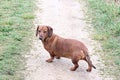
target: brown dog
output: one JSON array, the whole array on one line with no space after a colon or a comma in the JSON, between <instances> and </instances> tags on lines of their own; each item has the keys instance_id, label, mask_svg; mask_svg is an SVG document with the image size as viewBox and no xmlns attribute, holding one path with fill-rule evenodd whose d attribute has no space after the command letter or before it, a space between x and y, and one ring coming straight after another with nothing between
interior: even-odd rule
<instances>
[{"instance_id":1,"label":"brown dog","mask_svg":"<svg viewBox=\"0 0 120 80\"><path fill-rule=\"evenodd\" d=\"M92 63L88 54L88 50L85 45L81 42L73 39L65 39L53 33L53 29L49 26L45 26L41 25L42 26L38 26L36 32L36 36L39 35L39 39L41 40L43 44L45 49L49 52L51 58L50 58L47 60L46 61L50 63L51 62L53 61L54 57L58 58L59 59L60 57L64 57L72 59L72 63L74 64L74 68L73 66L71 69L69 70L74 71L79 67L78 62L80 60L84 60L88 63L88 67L87 71L90 72L92 69L92 67L96 69L96 68Z\"/></svg>"}]
</instances>

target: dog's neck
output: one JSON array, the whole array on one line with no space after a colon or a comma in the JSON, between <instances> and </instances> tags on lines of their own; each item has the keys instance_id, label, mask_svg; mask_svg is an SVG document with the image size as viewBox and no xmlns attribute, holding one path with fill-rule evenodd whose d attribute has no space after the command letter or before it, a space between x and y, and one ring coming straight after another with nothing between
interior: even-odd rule
<instances>
[{"instance_id":1,"label":"dog's neck","mask_svg":"<svg viewBox=\"0 0 120 80\"><path fill-rule=\"evenodd\" d=\"M56 36L55 34L51 34L53 35L51 37L47 37L44 41L41 42L44 44L48 44L49 40L51 42L53 42Z\"/></svg>"}]
</instances>

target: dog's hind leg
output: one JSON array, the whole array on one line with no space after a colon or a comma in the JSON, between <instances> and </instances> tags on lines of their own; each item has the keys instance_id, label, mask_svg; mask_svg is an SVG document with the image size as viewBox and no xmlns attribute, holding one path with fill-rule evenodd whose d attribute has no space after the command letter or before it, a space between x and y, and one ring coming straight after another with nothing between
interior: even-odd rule
<instances>
[{"instance_id":1,"label":"dog's hind leg","mask_svg":"<svg viewBox=\"0 0 120 80\"><path fill-rule=\"evenodd\" d=\"M74 67L71 67L70 70L73 71L74 71L79 67L78 62L80 60L74 59L72 59L72 63L74 64Z\"/></svg>"},{"instance_id":2,"label":"dog's hind leg","mask_svg":"<svg viewBox=\"0 0 120 80\"><path fill-rule=\"evenodd\" d=\"M90 59L89 55L86 55L86 58L83 59L88 63L88 69L85 71L90 72L91 72L92 68L92 67L96 69L97 68L93 65L91 60Z\"/></svg>"}]
</instances>

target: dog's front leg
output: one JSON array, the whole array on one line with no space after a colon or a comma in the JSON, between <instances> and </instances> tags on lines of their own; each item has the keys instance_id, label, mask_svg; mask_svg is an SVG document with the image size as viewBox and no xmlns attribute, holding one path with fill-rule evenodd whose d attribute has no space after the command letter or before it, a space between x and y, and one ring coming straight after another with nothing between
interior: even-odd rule
<instances>
[{"instance_id":1,"label":"dog's front leg","mask_svg":"<svg viewBox=\"0 0 120 80\"><path fill-rule=\"evenodd\" d=\"M48 59L45 61L49 63L53 62L54 58L54 55L50 54L50 57L52 57Z\"/></svg>"}]
</instances>

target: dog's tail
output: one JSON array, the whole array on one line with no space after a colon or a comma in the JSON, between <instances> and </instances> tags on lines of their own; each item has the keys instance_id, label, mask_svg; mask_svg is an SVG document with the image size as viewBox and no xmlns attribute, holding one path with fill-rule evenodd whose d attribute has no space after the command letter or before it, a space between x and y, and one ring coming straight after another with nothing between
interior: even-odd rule
<instances>
[{"instance_id":1,"label":"dog's tail","mask_svg":"<svg viewBox=\"0 0 120 80\"><path fill-rule=\"evenodd\" d=\"M87 53L86 58L86 59L89 65L95 69L97 68L93 65L91 59L90 61L90 57Z\"/></svg>"}]
</instances>

